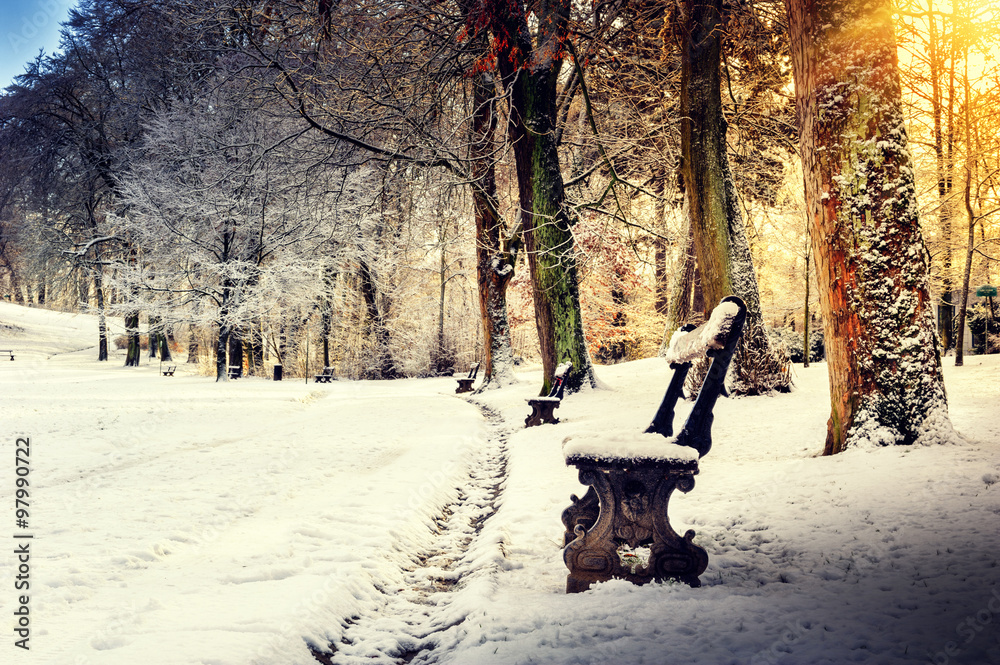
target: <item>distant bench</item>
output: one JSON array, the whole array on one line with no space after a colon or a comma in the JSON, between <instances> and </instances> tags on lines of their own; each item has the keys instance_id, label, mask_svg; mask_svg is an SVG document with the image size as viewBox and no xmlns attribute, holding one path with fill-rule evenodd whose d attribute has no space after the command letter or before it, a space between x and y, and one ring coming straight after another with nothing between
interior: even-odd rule
<instances>
[{"instance_id":1,"label":"distant bench","mask_svg":"<svg viewBox=\"0 0 1000 665\"><path fill-rule=\"evenodd\" d=\"M746 307L741 299L731 296L724 299L702 327L686 326L673 335L666 356L674 375L651 425L642 433L618 433L573 437L563 444L565 463L578 467L580 483L590 486L584 498L571 497L572 505L563 512L564 536L564 561L569 570L566 593L585 591L595 582L618 578L641 584L654 580L676 579L697 587L708 564L707 552L692 542L696 532L689 530L682 537L673 530L668 519L668 501L675 488L686 493L693 489L699 459L711 449L712 411L719 395L723 392L725 376L745 323ZM672 437L674 407L683 390L684 381L693 361L702 356L713 360L691 412L679 435Z\"/></svg>"},{"instance_id":2,"label":"distant bench","mask_svg":"<svg viewBox=\"0 0 1000 665\"><path fill-rule=\"evenodd\" d=\"M242 366L228 366L228 379L237 379L241 378L243 374L243 370Z\"/></svg>"},{"instance_id":3,"label":"distant bench","mask_svg":"<svg viewBox=\"0 0 1000 665\"><path fill-rule=\"evenodd\" d=\"M558 424L559 420L554 417L554 409L558 408L563 397L566 377L573 364L566 362L559 365L556 369L553 376L553 382L548 395L527 399L528 404L532 407L532 412L525 418L525 427L530 427L548 423L553 424Z\"/></svg>"},{"instance_id":4,"label":"distant bench","mask_svg":"<svg viewBox=\"0 0 1000 665\"><path fill-rule=\"evenodd\" d=\"M314 381L317 383L329 383L335 378L333 374L334 370L333 367L325 367L321 373L314 376Z\"/></svg>"},{"instance_id":5,"label":"distant bench","mask_svg":"<svg viewBox=\"0 0 1000 665\"><path fill-rule=\"evenodd\" d=\"M173 376L176 370L176 365L172 366L169 366L162 372L163 376Z\"/></svg>"},{"instance_id":6,"label":"distant bench","mask_svg":"<svg viewBox=\"0 0 1000 665\"><path fill-rule=\"evenodd\" d=\"M458 394L472 391L472 386L476 378L478 371L479 363L471 363L469 374L465 377L456 379L459 384L455 391Z\"/></svg>"},{"instance_id":7,"label":"distant bench","mask_svg":"<svg viewBox=\"0 0 1000 665\"><path fill-rule=\"evenodd\" d=\"M12 350L0 350L0 354L7 354L9 355L9 359L10 361L14 361L14 351Z\"/></svg>"}]
</instances>

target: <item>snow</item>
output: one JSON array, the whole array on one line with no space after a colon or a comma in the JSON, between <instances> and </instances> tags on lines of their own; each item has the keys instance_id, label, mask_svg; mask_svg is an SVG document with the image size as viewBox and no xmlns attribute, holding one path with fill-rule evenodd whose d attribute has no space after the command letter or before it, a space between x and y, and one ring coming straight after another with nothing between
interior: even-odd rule
<instances>
[{"instance_id":1,"label":"snow","mask_svg":"<svg viewBox=\"0 0 1000 665\"><path fill-rule=\"evenodd\" d=\"M820 457L830 405L826 365L798 366L793 393L718 401L711 452L701 460L695 488L671 499L671 523L680 534L690 528L711 557L702 585L603 583L582 594L565 595L561 511L586 490L564 459L561 441L640 441L672 373L661 358L598 368L608 389L583 391L561 401L560 424L523 429L524 398L541 384L541 371L523 372L518 384L471 397L455 395L452 379L322 384L250 379L219 385L179 361L176 377L162 377L155 365L124 369L121 355L96 363L96 319L0 304L0 348L14 348L17 361L0 361L0 412L3 416L1 499L5 505L4 556L0 557L0 610L6 618L1 662L87 665L182 664L316 664L308 647L337 646L328 663L507 663L682 663L687 664L1000 663L1000 454L1000 358L972 356L962 368L945 365L951 420L965 439L953 445L882 447ZM31 651L14 647L13 462L16 435L31 438Z\"/></svg>"},{"instance_id":2,"label":"snow","mask_svg":"<svg viewBox=\"0 0 1000 665\"><path fill-rule=\"evenodd\" d=\"M715 307L706 323L689 332L684 332L679 329L673 333L666 353L663 358L669 363L676 364L687 363L705 355L707 349L722 349L733 323L740 311L740 305L733 301L725 300Z\"/></svg>"},{"instance_id":3,"label":"snow","mask_svg":"<svg viewBox=\"0 0 1000 665\"><path fill-rule=\"evenodd\" d=\"M669 439L659 434L636 431L624 430L614 432L586 433L566 438L563 443L563 454L567 461L584 458L602 461L628 460L639 461L643 460L662 461L698 462L698 451L691 447L678 445L672 442L676 437Z\"/></svg>"}]
</instances>

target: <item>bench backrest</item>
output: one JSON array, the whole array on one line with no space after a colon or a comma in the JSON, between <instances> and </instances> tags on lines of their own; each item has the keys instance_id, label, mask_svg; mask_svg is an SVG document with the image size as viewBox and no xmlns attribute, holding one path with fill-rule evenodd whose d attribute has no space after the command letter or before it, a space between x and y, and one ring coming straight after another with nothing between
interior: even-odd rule
<instances>
[{"instance_id":1,"label":"bench backrest","mask_svg":"<svg viewBox=\"0 0 1000 665\"><path fill-rule=\"evenodd\" d=\"M675 371L662 402L646 432L658 433L665 437L671 437L673 432L672 423L677 399L682 395L684 382L693 361L699 357L705 356L712 359L707 375L690 414L674 443L692 447L698 450L699 456L703 456L711 449L711 428L713 420L713 409L718 397L724 390L725 377L737 344L742 334L746 316L746 307L743 301L735 296L728 296L714 309L708 321L697 327L686 325L672 335L666 358Z\"/></svg>"},{"instance_id":2,"label":"bench backrest","mask_svg":"<svg viewBox=\"0 0 1000 665\"><path fill-rule=\"evenodd\" d=\"M558 365L553 375L553 381L548 397L554 397L562 400L565 386L565 379L572 366L572 362L566 362Z\"/></svg>"}]
</instances>

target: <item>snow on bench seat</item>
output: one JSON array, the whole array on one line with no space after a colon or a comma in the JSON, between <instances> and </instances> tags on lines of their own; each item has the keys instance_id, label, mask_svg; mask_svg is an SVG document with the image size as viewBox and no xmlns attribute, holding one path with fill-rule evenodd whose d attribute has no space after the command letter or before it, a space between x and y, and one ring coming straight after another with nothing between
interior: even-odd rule
<instances>
[{"instance_id":1,"label":"snow on bench seat","mask_svg":"<svg viewBox=\"0 0 1000 665\"><path fill-rule=\"evenodd\" d=\"M575 435L563 442L563 454L568 465L582 460L607 463L624 462L647 462L687 464L696 463L699 457L698 450L689 446L679 445L657 433L639 433L628 431L612 433Z\"/></svg>"}]
</instances>

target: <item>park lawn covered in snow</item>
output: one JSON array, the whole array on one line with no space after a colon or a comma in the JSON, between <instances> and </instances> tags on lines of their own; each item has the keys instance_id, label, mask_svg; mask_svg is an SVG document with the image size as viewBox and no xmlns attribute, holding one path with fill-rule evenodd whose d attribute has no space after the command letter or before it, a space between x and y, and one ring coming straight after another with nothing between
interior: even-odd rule
<instances>
[{"instance_id":1,"label":"park lawn covered in snow","mask_svg":"<svg viewBox=\"0 0 1000 665\"><path fill-rule=\"evenodd\" d=\"M653 416L670 374L659 358L597 369L607 388L571 395L557 411L562 423L523 430L528 398L541 385L538 371L522 373L520 385L471 397L455 395L452 379L315 383L247 379L220 385L180 362L176 377L161 377L156 365L124 369L121 357L97 364L95 319L0 304L0 349L15 349L16 362L0 361L4 520L0 596L4 624L3 662L97 664L286 664L326 662L555 663L1000 663L1000 366L997 357L970 357L962 369L944 363L953 423L967 439L950 446L855 450L830 458L820 457L829 407L825 364L797 370L794 393L718 401L712 446L691 493L672 498L670 519L678 533L692 528L711 558L702 585L604 583L583 594L565 596L561 512L583 488L563 461L561 446L567 437L642 430ZM30 652L15 647L15 532L31 533ZM18 530L13 512L15 437L31 437L30 528Z\"/></svg>"}]
</instances>

